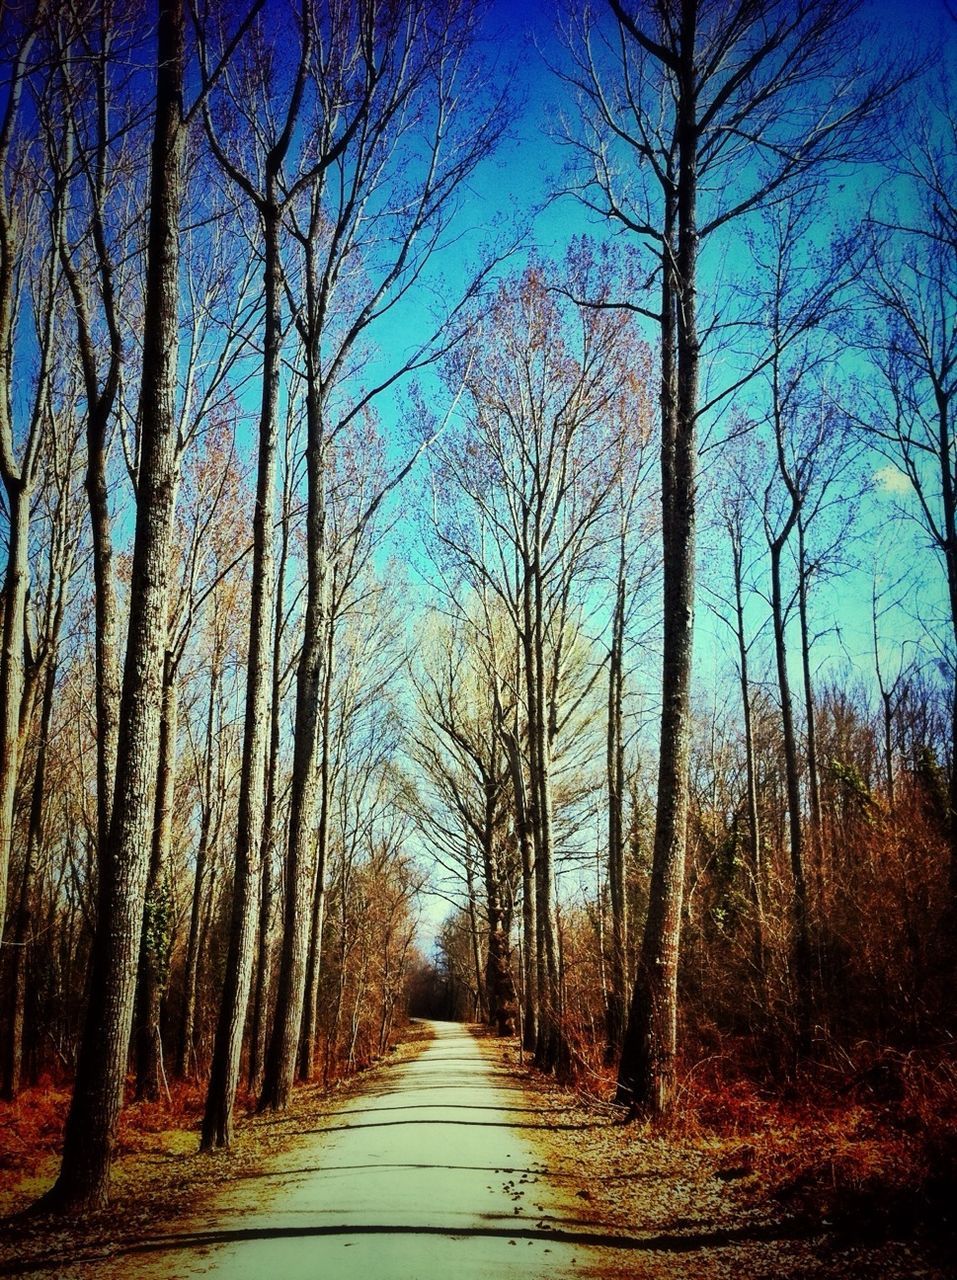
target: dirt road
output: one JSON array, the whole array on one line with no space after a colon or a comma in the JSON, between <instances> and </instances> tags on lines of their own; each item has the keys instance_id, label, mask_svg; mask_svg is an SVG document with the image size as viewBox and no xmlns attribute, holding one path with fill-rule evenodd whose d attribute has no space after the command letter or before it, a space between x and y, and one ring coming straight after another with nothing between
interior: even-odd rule
<instances>
[{"instance_id":1,"label":"dirt road","mask_svg":"<svg viewBox=\"0 0 957 1280\"><path fill-rule=\"evenodd\" d=\"M427 1280L454 1276L456 1280L533 1280L580 1275L598 1260L587 1239L589 1227L577 1219L575 1205L547 1182L541 1160L522 1131L547 1123L520 1091L495 1078L471 1034L457 1025L436 1023L436 1036L417 1060L381 1074L372 1091L353 1099L261 1176L232 1183L208 1215L199 1218L193 1231L153 1239L137 1257L127 1256L125 1274L158 1277L216 1277L220 1280L297 1280L325 1275L341 1280Z\"/></svg>"}]
</instances>

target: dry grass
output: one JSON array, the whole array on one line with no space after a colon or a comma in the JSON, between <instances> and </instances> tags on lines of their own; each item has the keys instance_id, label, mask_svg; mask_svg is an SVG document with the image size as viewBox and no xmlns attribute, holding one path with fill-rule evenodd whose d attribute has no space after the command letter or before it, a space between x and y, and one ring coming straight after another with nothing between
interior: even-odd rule
<instances>
[{"instance_id":1,"label":"dry grass","mask_svg":"<svg viewBox=\"0 0 957 1280\"><path fill-rule=\"evenodd\" d=\"M622 1123L622 1113L609 1104L612 1077L596 1067L587 1078L587 1097L519 1063L515 1043L486 1040L486 1051L496 1057L501 1069L521 1076L549 1115L537 1133L552 1175L581 1200L582 1214L596 1225L627 1235L633 1247L601 1272L604 1277L679 1277L683 1280L765 1277L786 1280L863 1277L897 1280L953 1275L955 1176L954 1077L950 1065L911 1058L900 1064L899 1085L879 1097L863 1082L797 1096L785 1101L771 1099L748 1082L723 1080L719 1061L701 1065L683 1076L675 1120L666 1128Z\"/></svg>"},{"instance_id":2,"label":"dry grass","mask_svg":"<svg viewBox=\"0 0 957 1280\"><path fill-rule=\"evenodd\" d=\"M750 1177L762 1193L795 1211L814 1214L843 1229L889 1235L953 1234L957 1199L957 1063L947 1054L861 1053L858 1063L844 1074L822 1072L782 1099L771 1097L746 1080L724 1078L720 1060L684 1077L672 1132L693 1140L721 1142L725 1174L731 1180Z\"/></svg>"}]
</instances>

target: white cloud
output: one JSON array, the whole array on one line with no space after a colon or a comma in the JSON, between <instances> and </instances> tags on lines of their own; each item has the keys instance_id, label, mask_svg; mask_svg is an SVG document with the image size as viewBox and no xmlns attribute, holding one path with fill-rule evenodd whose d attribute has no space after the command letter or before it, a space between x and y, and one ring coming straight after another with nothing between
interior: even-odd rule
<instances>
[{"instance_id":1,"label":"white cloud","mask_svg":"<svg viewBox=\"0 0 957 1280\"><path fill-rule=\"evenodd\" d=\"M908 476L896 466L892 464L888 464L874 471L873 478L877 487L885 493L898 494L904 494L911 491L911 482Z\"/></svg>"}]
</instances>

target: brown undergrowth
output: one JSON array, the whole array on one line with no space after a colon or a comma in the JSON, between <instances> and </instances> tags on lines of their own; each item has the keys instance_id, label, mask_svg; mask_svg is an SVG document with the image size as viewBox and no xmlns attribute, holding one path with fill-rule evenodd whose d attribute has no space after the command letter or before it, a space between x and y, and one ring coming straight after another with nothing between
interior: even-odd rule
<instances>
[{"instance_id":1,"label":"brown undergrowth","mask_svg":"<svg viewBox=\"0 0 957 1280\"><path fill-rule=\"evenodd\" d=\"M342 1099L366 1086L366 1068L328 1084L298 1085L288 1111L278 1114L254 1115L251 1097L238 1098L235 1142L229 1151L206 1155L198 1152L198 1129L203 1106L200 1087L183 1086L172 1090L171 1101L130 1104L124 1109L113 1171L111 1207L79 1221L17 1218L52 1183L57 1171L69 1090L51 1082L27 1091L15 1102L0 1105L0 1275L33 1274L65 1276L56 1259L82 1258L84 1275L95 1276L97 1263L109 1264L114 1244L152 1232L194 1210L230 1178L255 1173L271 1158L290 1146L302 1130L312 1127ZM433 1036L429 1027L414 1022L402 1030L398 1043L371 1069L387 1070L418 1055Z\"/></svg>"},{"instance_id":2,"label":"brown undergrowth","mask_svg":"<svg viewBox=\"0 0 957 1280\"><path fill-rule=\"evenodd\" d=\"M683 1080L673 1129L692 1138L722 1142L725 1177L731 1181L751 1179L762 1192L793 1209L820 1216L844 1231L891 1236L922 1236L953 1240L957 1221L957 1062L952 1053L876 1051L863 1046L842 1072L822 1068L800 1080L785 1099L776 1099L747 1081L727 1081L720 1060L703 1066Z\"/></svg>"},{"instance_id":3,"label":"brown undergrowth","mask_svg":"<svg viewBox=\"0 0 957 1280\"><path fill-rule=\"evenodd\" d=\"M501 1071L520 1076L546 1114L533 1133L543 1149L551 1176L580 1201L583 1218L628 1239L627 1250L613 1250L603 1277L755 1278L872 1277L889 1280L954 1276L957 1145L957 1092L953 1059L883 1056L842 1080L809 1079L787 1099L775 1099L754 1085L724 1077L719 1059L701 1063L681 1078L675 1115L667 1127L625 1122L621 1110L612 1106L613 1077L601 1068L589 1071L584 1088L565 1088L521 1060L515 1041L483 1040Z\"/></svg>"}]
</instances>

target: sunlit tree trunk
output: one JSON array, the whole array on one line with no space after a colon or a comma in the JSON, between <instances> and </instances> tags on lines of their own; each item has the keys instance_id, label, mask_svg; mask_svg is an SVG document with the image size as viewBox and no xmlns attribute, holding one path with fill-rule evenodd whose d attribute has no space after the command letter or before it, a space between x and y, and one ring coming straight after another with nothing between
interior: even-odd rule
<instances>
[{"instance_id":1,"label":"sunlit tree trunk","mask_svg":"<svg viewBox=\"0 0 957 1280\"><path fill-rule=\"evenodd\" d=\"M274 902L281 887L276 881L275 860L280 828L277 806L281 736L280 710L282 695L282 649L286 572L290 535L290 470L287 458L287 471L283 497L283 516L277 574L271 679L271 722L263 842L263 874L259 915L258 938L249 1064L249 1088L257 1094L262 1087L268 1024L268 1010L273 950L270 932Z\"/></svg>"},{"instance_id":2,"label":"sunlit tree trunk","mask_svg":"<svg viewBox=\"0 0 957 1280\"><path fill-rule=\"evenodd\" d=\"M534 1052L538 1032L537 931L536 881L533 844L530 831L524 771L518 739L518 723L511 729L501 728L508 757L513 797L515 830L520 852L522 892L522 997L523 1003L522 1030L523 1048L529 1052Z\"/></svg>"},{"instance_id":3,"label":"sunlit tree trunk","mask_svg":"<svg viewBox=\"0 0 957 1280\"><path fill-rule=\"evenodd\" d=\"M502 1036L511 1035L513 1028L515 994L510 959L509 932L496 844L499 837L497 828L499 780L488 775L484 778L483 868L484 872L488 939L485 972L485 987L490 1020ZM489 759L494 764L496 757L496 741L493 734Z\"/></svg>"},{"instance_id":4,"label":"sunlit tree trunk","mask_svg":"<svg viewBox=\"0 0 957 1280\"><path fill-rule=\"evenodd\" d=\"M611 914L610 980L606 1008L606 1062L614 1062L620 1054L625 1027L628 975L628 925L624 827L624 753L622 724L624 687L623 646L626 585L623 550L619 563L619 576L612 622L612 637L609 658L606 739L606 767L608 802L608 832L607 875Z\"/></svg>"},{"instance_id":5,"label":"sunlit tree trunk","mask_svg":"<svg viewBox=\"0 0 957 1280\"><path fill-rule=\"evenodd\" d=\"M320 737L319 808L316 842L316 862L306 988L300 1055L300 1077L307 1081L313 1079L318 1017L319 986L321 975L323 930L325 913L331 789L331 706L336 618L330 615L327 630L327 647L323 683Z\"/></svg>"},{"instance_id":6,"label":"sunlit tree trunk","mask_svg":"<svg viewBox=\"0 0 957 1280\"><path fill-rule=\"evenodd\" d=\"M274 1021L266 1059L259 1109L283 1109L288 1105L296 1070L306 983L306 972L315 880L315 826L318 813L318 740L328 624L328 567L326 562L325 441L324 411L314 362L318 353L310 347L304 354L310 367L306 389L307 557L307 585L303 643L297 670L293 766L288 824L282 942Z\"/></svg>"},{"instance_id":7,"label":"sunlit tree trunk","mask_svg":"<svg viewBox=\"0 0 957 1280\"><path fill-rule=\"evenodd\" d=\"M546 686L544 596L542 579L540 534L537 528L530 538L531 559L526 568L524 657L525 662L529 772L533 842L535 853L536 934L537 946L536 976L539 999L538 1033L535 1048L535 1064L545 1070L566 1071L568 1064L568 1050L563 1023L559 963L559 945L555 907L554 860L550 737L548 719L549 698Z\"/></svg>"},{"instance_id":8,"label":"sunlit tree trunk","mask_svg":"<svg viewBox=\"0 0 957 1280\"><path fill-rule=\"evenodd\" d=\"M178 342L179 221L183 190L183 161L186 137L182 100L185 42L183 0L160 0L157 45L156 109L152 145L140 413L140 465L130 593L130 612L107 876L99 887L89 1003L82 1037L59 1177L45 1201L49 1207L73 1211L102 1207L107 1201L118 1118L122 1102L155 800L171 544L178 469L175 403Z\"/></svg>"},{"instance_id":9,"label":"sunlit tree trunk","mask_svg":"<svg viewBox=\"0 0 957 1280\"><path fill-rule=\"evenodd\" d=\"M735 606L735 630L738 649L738 668L744 724L750 874L755 915L755 964L759 977L763 980L766 974L764 894L764 870L762 853L752 706L748 659L749 651L745 628L743 582L743 547L740 527L731 529Z\"/></svg>"},{"instance_id":10,"label":"sunlit tree trunk","mask_svg":"<svg viewBox=\"0 0 957 1280\"><path fill-rule=\"evenodd\" d=\"M178 727L178 693L176 664L171 653L166 651L159 736L159 754L155 811L139 958L133 1043L136 1072L136 1099L158 1100L166 1089L166 1081L161 1029L163 999L172 945L173 907L171 884L172 826L176 768L176 743Z\"/></svg>"},{"instance_id":11,"label":"sunlit tree trunk","mask_svg":"<svg viewBox=\"0 0 957 1280\"><path fill-rule=\"evenodd\" d=\"M660 747L656 821L649 903L619 1068L617 1099L635 1110L657 1115L668 1109L673 1092L677 1026L677 971L683 891L690 749L690 687L694 599L695 496L698 357L695 304L697 233L695 222L696 171L688 113L693 111L693 92L679 124L679 175L675 199L666 198L661 270L661 449L664 618ZM693 26L682 38L693 40Z\"/></svg>"},{"instance_id":12,"label":"sunlit tree trunk","mask_svg":"<svg viewBox=\"0 0 957 1280\"><path fill-rule=\"evenodd\" d=\"M216 651L210 665L199 834L186 951L183 1006L180 1024L176 1074L182 1079L191 1078L196 1070L195 1028L203 904L207 887L207 873L213 827L214 794L213 770L219 687L221 678L221 654Z\"/></svg>"},{"instance_id":13,"label":"sunlit tree trunk","mask_svg":"<svg viewBox=\"0 0 957 1280\"><path fill-rule=\"evenodd\" d=\"M275 588L274 549L277 432L282 323L279 213L276 207L274 185L283 154L270 153L268 194L260 209L264 249L264 313L262 395L260 410L258 474L253 536L252 598L249 625L245 717L238 809L236 856L228 953L201 1138L203 1150L229 1145L232 1137L232 1114L238 1081L254 955L265 827L266 773L271 720L279 711L270 703L272 642Z\"/></svg>"},{"instance_id":14,"label":"sunlit tree trunk","mask_svg":"<svg viewBox=\"0 0 957 1280\"><path fill-rule=\"evenodd\" d=\"M0 936L6 916L9 867L14 828L15 795L20 765L20 730L24 685L26 607L30 576L29 553L30 510L46 421L46 390L53 311L52 278L45 316L37 315L40 362L30 421L26 425L21 459L16 458L15 397L17 377L14 365L18 278L24 247L15 207L17 193L12 160L18 140L22 96L42 10L37 9L34 20L20 34L19 45L12 55L5 86L6 93L0 124L0 479L4 488L7 521L6 558L2 589L2 625L0 629Z\"/></svg>"}]
</instances>

